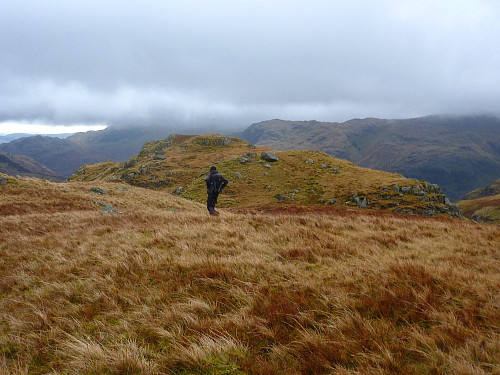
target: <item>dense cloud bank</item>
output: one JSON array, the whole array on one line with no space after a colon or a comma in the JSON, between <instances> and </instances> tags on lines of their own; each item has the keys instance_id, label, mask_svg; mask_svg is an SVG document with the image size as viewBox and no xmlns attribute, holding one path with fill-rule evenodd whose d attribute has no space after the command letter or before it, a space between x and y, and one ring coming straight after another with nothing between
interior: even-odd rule
<instances>
[{"instance_id":1,"label":"dense cloud bank","mask_svg":"<svg viewBox=\"0 0 500 375\"><path fill-rule=\"evenodd\" d=\"M206 125L241 127L262 119L278 118L340 121L355 117L403 118L436 113L457 114L495 112L500 98L500 50L496 47L500 36L500 3L493 1L351 1L204 1L200 0L166 1L82 1L62 2L55 0L36 2L6 0L0 12L0 120L39 120L51 123L106 123L112 125L149 124Z\"/></svg>"}]
</instances>

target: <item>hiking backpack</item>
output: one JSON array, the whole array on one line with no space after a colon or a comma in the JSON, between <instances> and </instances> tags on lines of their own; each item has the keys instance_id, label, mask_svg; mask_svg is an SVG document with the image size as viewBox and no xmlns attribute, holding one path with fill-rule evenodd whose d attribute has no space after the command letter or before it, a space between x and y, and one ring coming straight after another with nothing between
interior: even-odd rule
<instances>
[{"instance_id":1,"label":"hiking backpack","mask_svg":"<svg viewBox=\"0 0 500 375\"><path fill-rule=\"evenodd\" d=\"M210 186L208 190L212 193L220 193L223 182L223 177L220 173L216 173L216 174L210 176Z\"/></svg>"}]
</instances>

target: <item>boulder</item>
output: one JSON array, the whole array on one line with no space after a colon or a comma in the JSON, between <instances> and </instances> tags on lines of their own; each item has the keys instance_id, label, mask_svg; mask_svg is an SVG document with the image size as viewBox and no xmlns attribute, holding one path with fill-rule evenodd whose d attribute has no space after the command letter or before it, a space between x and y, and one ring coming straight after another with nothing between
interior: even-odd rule
<instances>
[{"instance_id":1,"label":"boulder","mask_svg":"<svg viewBox=\"0 0 500 375\"><path fill-rule=\"evenodd\" d=\"M243 156L240 157L240 162L241 164L245 164L249 162L249 159Z\"/></svg>"},{"instance_id":2,"label":"boulder","mask_svg":"<svg viewBox=\"0 0 500 375\"><path fill-rule=\"evenodd\" d=\"M182 187L177 187L174 191L173 193L176 195L179 195L183 193L184 189L184 187L180 186Z\"/></svg>"},{"instance_id":3,"label":"boulder","mask_svg":"<svg viewBox=\"0 0 500 375\"><path fill-rule=\"evenodd\" d=\"M330 199L328 202L329 205L334 205L337 201L337 199L333 198L334 199Z\"/></svg>"},{"instance_id":4,"label":"boulder","mask_svg":"<svg viewBox=\"0 0 500 375\"><path fill-rule=\"evenodd\" d=\"M273 197L275 198L279 201L284 201L288 199L281 194L277 194Z\"/></svg>"},{"instance_id":5,"label":"boulder","mask_svg":"<svg viewBox=\"0 0 500 375\"><path fill-rule=\"evenodd\" d=\"M115 209L110 205L106 203L100 202L93 202L93 203L101 206L104 207L102 211L101 210L101 215L105 215L110 214L119 215L122 213Z\"/></svg>"},{"instance_id":6,"label":"boulder","mask_svg":"<svg viewBox=\"0 0 500 375\"><path fill-rule=\"evenodd\" d=\"M156 153L154 156L154 160L165 160L166 158L165 154L163 153Z\"/></svg>"},{"instance_id":7,"label":"boulder","mask_svg":"<svg viewBox=\"0 0 500 375\"><path fill-rule=\"evenodd\" d=\"M369 202L368 198L365 197L361 198L356 194L352 196L352 201L354 201L359 207L363 208L367 208L369 203Z\"/></svg>"},{"instance_id":8,"label":"boulder","mask_svg":"<svg viewBox=\"0 0 500 375\"><path fill-rule=\"evenodd\" d=\"M270 168L272 167L267 163L262 166L265 168L271 169Z\"/></svg>"},{"instance_id":9,"label":"boulder","mask_svg":"<svg viewBox=\"0 0 500 375\"><path fill-rule=\"evenodd\" d=\"M90 189L90 193L91 192L95 194L104 195L109 193L105 190L98 187L93 187Z\"/></svg>"},{"instance_id":10,"label":"boulder","mask_svg":"<svg viewBox=\"0 0 500 375\"><path fill-rule=\"evenodd\" d=\"M279 161L279 159L277 155L276 155L271 151L266 151L261 153L261 158L266 161L270 162L274 162Z\"/></svg>"}]
</instances>

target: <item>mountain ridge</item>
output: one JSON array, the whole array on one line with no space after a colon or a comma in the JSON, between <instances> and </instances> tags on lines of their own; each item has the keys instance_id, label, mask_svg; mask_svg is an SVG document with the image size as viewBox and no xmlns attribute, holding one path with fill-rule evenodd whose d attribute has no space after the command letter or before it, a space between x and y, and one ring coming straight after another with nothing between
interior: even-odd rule
<instances>
[{"instance_id":1,"label":"mountain ridge","mask_svg":"<svg viewBox=\"0 0 500 375\"><path fill-rule=\"evenodd\" d=\"M428 116L420 118L400 120L364 119L355 119L340 123L333 122L272 120L253 124L241 134L242 138L254 143L280 150L306 148L325 152L333 156L347 159L361 166L398 173L410 177L432 181L440 185L450 198L457 200L470 191L485 185L500 176L500 120L495 117L481 116L463 117L441 116Z\"/></svg>"}]
</instances>

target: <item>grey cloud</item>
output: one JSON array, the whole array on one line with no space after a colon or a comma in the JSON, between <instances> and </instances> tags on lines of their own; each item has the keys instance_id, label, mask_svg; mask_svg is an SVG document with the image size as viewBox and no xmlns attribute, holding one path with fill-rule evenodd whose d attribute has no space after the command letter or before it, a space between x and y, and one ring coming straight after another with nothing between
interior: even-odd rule
<instances>
[{"instance_id":1,"label":"grey cloud","mask_svg":"<svg viewBox=\"0 0 500 375\"><path fill-rule=\"evenodd\" d=\"M354 117L403 117L436 113L491 112L500 98L500 52L496 45L500 37L498 17L500 6L496 1L411 1L251 1L195 0L173 1L61 1L51 0L35 2L8 0L0 14L0 119L43 119L57 123L92 121L112 124L135 123L217 124L243 126L251 122L272 118L311 119L338 121Z\"/></svg>"}]
</instances>

